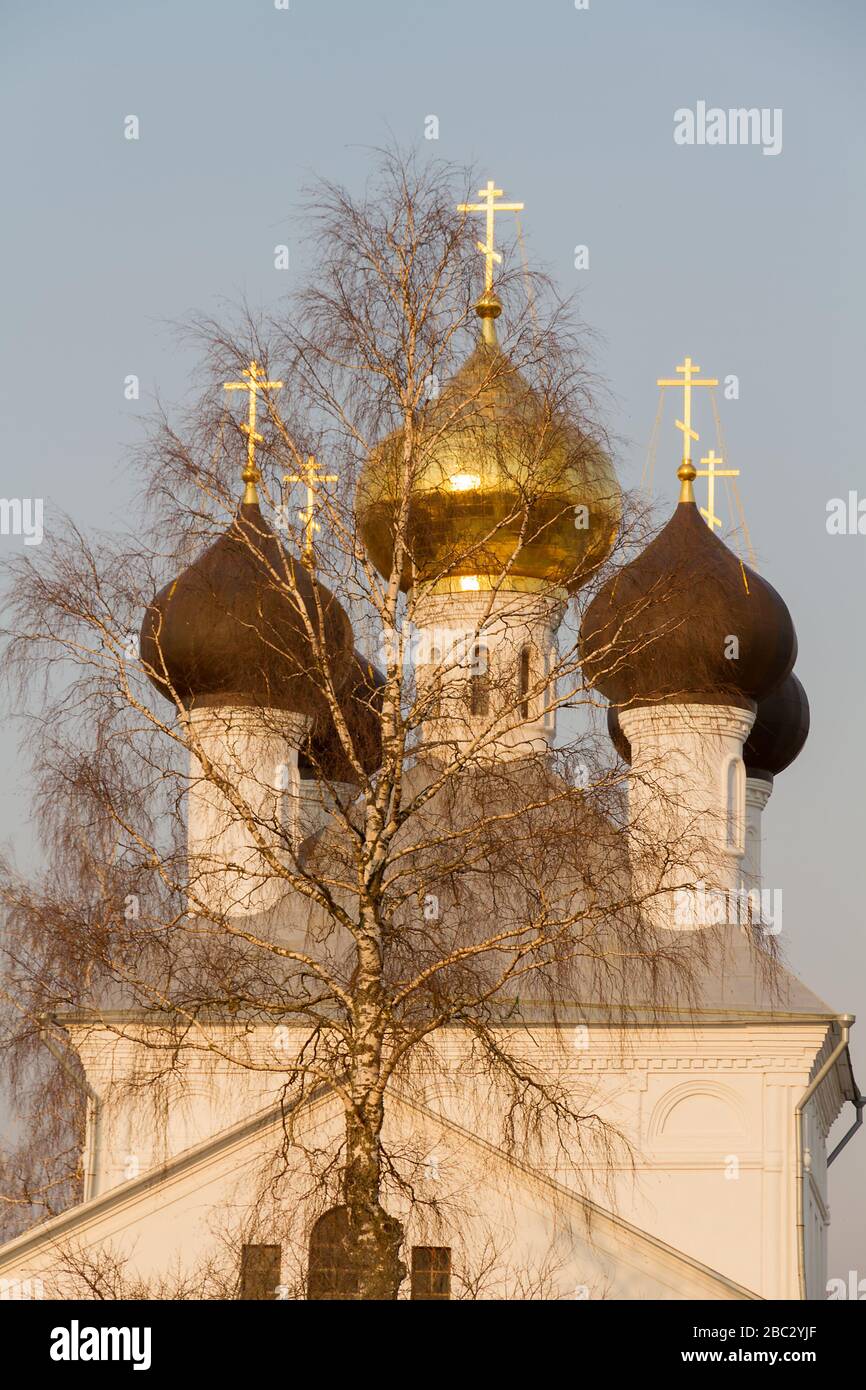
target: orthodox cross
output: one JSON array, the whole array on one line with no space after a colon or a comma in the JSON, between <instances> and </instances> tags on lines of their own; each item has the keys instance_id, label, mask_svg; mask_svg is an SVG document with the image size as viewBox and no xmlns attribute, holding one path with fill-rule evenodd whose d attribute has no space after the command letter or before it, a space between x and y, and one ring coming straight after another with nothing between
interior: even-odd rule
<instances>
[{"instance_id":1,"label":"orthodox cross","mask_svg":"<svg viewBox=\"0 0 866 1390\"><path fill-rule=\"evenodd\" d=\"M711 449L708 455L702 458L700 462L708 467L696 470L696 477L706 477L708 481L707 509L700 509L710 528L713 532L716 526L721 527L722 521L714 515L715 501L715 478L730 477L738 477L741 471L737 469L718 469L716 465L723 463L723 458L715 456L715 451Z\"/></svg>"},{"instance_id":2,"label":"orthodox cross","mask_svg":"<svg viewBox=\"0 0 866 1390\"><path fill-rule=\"evenodd\" d=\"M494 249L495 212L512 211L521 211L524 207L523 203L495 202L503 196L503 190L496 188L493 180L489 180L485 188L479 190L478 195L483 201L476 203L465 203L457 206L457 211L467 213L486 213L486 242L477 241L477 248L485 257L485 292L491 292L493 285L494 263L501 263L502 256Z\"/></svg>"},{"instance_id":3,"label":"orthodox cross","mask_svg":"<svg viewBox=\"0 0 866 1390\"><path fill-rule=\"evenodd\" d=\"M676 425L683 433L683 448L682 467L691 466L690 453L690 440L699 440L699 434L691 428L692 387L713 387L719 384L717 379L703 379L693 375L700 372L700 367L693 363L691 358L687 356L682 363L674 369L679 373L683 373L682 379L657 379L657 385L661 387L680 387L683 391L683 420L676 420Z\"/></svg>"},{"instance_id":4,"label":"orthodox cross","mask_svg":"<svg viewBox=\"0 0 866 1390\"><path fill-rule=\"evenodd\" d=\"M247 435L247 462L242 474L242 479L245 483L244 504L257 503L258 498L255 486L261 475L255 464L255 444L263 441L263 436L256 431L256 419L258 392L281 389L284 384L280 381L268 381L257 361L252 360L249 365L241 374L246 380L239 382L223 383L223 389L230 391L244 390L248 392L248 422L240 424L241 431Z\"/></svg>"},{"instance_id":5,"label":"orthodox cross","mask_svg":"<svg viewBox=\"0 0 866 1390\"><path fill-rule=\"evenodd\" d=\"M315 532L321 529L315 518L317 503L317 484L337 481L338 475L321 473L315 457L310 455L300 473L295 475L285 475L283 481L289 484L302 483L306 490L306 507L299 510L298 514L304 526L305 541L302 556L305 563L311 562L313 557L313 544Z\"/></svg>"}]
</instances>

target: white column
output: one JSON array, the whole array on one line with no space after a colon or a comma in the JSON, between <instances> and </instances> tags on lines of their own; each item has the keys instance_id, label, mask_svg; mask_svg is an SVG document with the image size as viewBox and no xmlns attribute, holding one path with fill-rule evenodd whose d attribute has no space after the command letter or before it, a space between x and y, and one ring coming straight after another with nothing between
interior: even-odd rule
<instances>
[{"instance_id":1,"label":"white column","mask_svg":"<svg viewBox=\"0 0 866 1390\"><path fill-rule=\"evenodd\" d=\"M543 752L555 741L556 711L548 707L555 697L552 673L556 666L556 633L563 617L566 596L506 591L469 590L425 596L414 612L415 635L412 654L420 696L435 691L435 700L421 728L421 742L434 758L437 746L464 748L481 735L486 735L482 759L509 759ZM528 687L527 699L522 701L520 692Z\"/></svg>"},{"instance_id":2,"label":"white column","mask_svg":"<svg viewBox=\"0 0 866 1390\"><path fill-rule=\"evenodd\" d=\"M693 929L730 920L726 909L740 900L746 840L746 781L742 750L754 720L754 713L735 706L687 703L654 705L620 712L620 725L631 746L632 766L629 782L629 829L633 887L647 917L658 926Z\"/></svg>"},{"instance_id":3,"label":"white column","mask_svg":"<svg viewBox=\"0 0 866 1390\"><path fill-rule=\"evenodd\" d=\"M287 892L287 884L269 865L255 839L256 832L284 863L297 835L298 803L298 748L310 725L308 716L282 710L234 706L194 708L187 717L190 748L190 776L188 796L188 863L191 912L196 910L195 897L216 915L234 916L268 910ZM234 806L227 788L235 789L239 804ZM225 779L226 791L214 782L214 777ZM209 777L204 763L209 760L215 774Z\"/></svg>"},{"instance_id":4,"label":"white column","mask_svg":"<svg viewBox=\"0 0 866 1390\"><path fill-rule=\"evenodd\" d=\"M744 885L748 891L760 891L762 887L762 816L773 789L773 781L762 778L747 777L745 797L746 803L746 837L743 870Z\"/></svg>"}]
</instances>

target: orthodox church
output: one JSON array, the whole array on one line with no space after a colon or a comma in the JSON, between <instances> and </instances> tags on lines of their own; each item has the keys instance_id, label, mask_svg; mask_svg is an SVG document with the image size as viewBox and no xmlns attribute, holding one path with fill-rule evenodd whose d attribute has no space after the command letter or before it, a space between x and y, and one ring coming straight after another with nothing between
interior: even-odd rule
<instances>
[{"instance_id":1,"label":"orthodox church","mask_svg":"<svg viewBox=\"0 0 866 1390\"><path fill-rule=\"evenodd\" d=\"M764 822L774 783L804 747L810 721L806 695L793 670L798 644L784 599L726 545L699 513L689 452L693 363L680 370L685 404L679 503L658 536L598 591L582 617L580 652L584 674L609 703L607 729L625 773L632 850L624 866L658 940L695 957L694 988L659 1013L640 965L621 974L613 991L518 1001L496 1025L539 1066L623 1134L627 1151L584 1163L580 1183L554 1148L519 1157L498 1142L490 1098L480 1100L466 1069L467 1028L454 1022L436 1035L444 1079L434 1087L390 1091L385 1134L396 1152L408 1137L423 1159L417 1185L431 1200L396 1209L405 1226L406 1296L414 1298L819 1299L825 1296L830 1128L847 1102L860 1103L848 1049L850 1016L836 1013L773 957L774 903L761 881ZM99 1260L107 1250L140 1285L230 1263L242 1297L337 1297L338 1206L310 1222L302 1214L303 1165L292 1158L339 1136L342 1111L323 1084L287 1129L278 1048L292 1049L292 1027L250 1026L226 1008L205 1017L206 1044L178 1051L167 1100L140 1084L149 1019L122 1000L57 1016L87 1107L83 1201L0 1248L3 1287L69 1293L68 1257ZM200 866L197 892L238 925L308 949L318 927L307 904L280 893L202 767L221 765L267 821L289 815L304 852L341 853L332 800L357 795L357 769L318 712L303 673L311 660L303 625L262 577L287 564L305 606L320 613L343 682L344 716L365 771L377 769L377 670L355 644L346 612L272 531L257 496L252 412L244 497L230 529L152 600L142 625L142 657L158 694L183 700L195 735L187 808L188 856ZM490 752L506 789L531 801L557 743L556 711L527 693L552 669L569 589L550 577L602 562L617 524L616 484L608 461L561 432L557 490L541 537L521 547L507 528L480 560L465 546L485 502L511 486L488 434L496 412L474 385L496 356L499 303L489 284L478 305L478 348L443 391L440 410L476 397L413 483L414 541L406 591L442 572L417 608L421 670L438 666L447 637L483 625L486 685L469 684L469 700L432 699L421 736L428 744L471 739L476 707L513 671L527 695ZM358 482L356 515L369 557L383 575L391 573L396 437L376 451ZM658 879L641 846L674 840L692 847ZM259 1182L274 1153L282 1153L278 1223ZM281 787L248 774L265 763L286 768ZM589 821L565 835L604 838L605 828ZM522 381L508 387L531 412L531 389ZM585 505L594 525L578 529L570 515Z\"/></svg>"}]
</instances>

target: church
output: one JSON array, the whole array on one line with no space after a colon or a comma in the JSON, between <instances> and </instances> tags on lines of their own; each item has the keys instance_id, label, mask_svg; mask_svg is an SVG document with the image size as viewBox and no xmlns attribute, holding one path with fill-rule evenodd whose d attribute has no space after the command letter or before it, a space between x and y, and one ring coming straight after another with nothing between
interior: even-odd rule
<instances>
[{"instance_id":1,"label":"church","mask_svg":"<svg viewBox=\"0 0 866 1390\"><path fill-rule=\"evenodd\" d=\"M602 886L653 942L653 957L550 971L544 991L518 979L476 1018L455 1008L423 1041L424 1061L388 1086L382 1134L394 1171L386 1203L402 1224L403 1298L424 1299L802 1300L826 1297L830 1129L847 1104L861 1105L848 1048L851 1017L828 1006L786 968L775 949L781 911L762 877L762 839L772 832L771 793L809 734L809 701L795 673L795 625L782 597L717 536L713 502L702 516L692 460L692 390L703 384L690 357L677 370L683 405L679 503L659 533L597 587L579 618L580 677L605 715L609 757L623 792L622 837L555 763L562 717L561 627L579 575L587 588L610 553L619 520L619 490L609 461L560 426L541 474L535 530L522 523L501 422L518 417L540 430L538 402L498 345L491 184L486 189L488 282L477 306L477 347L435 401L437 441L401 495L402 434L385 440L361 471L354 502L359 536L371 564L415 600L413 661L424 714L401 783L427 814L425 847L436 846L437 869L415 907L420 955L449 932L452 974L492 922L513 938L529 870L569 905ZM269 520L256 463L256 406L273 384L253 361L244 377L250 405L243 493L227 531L157 594L142 616L140 655L152 697L185 714L189 753L186 847L199 922L229 923L238 993L186 1013L166 1067L153 1061L163 1022L123 993L54 1016L71 1082L86 1096L83 1200L0 1248L0 1278L9 1297L86 1295L86 1272L123 1270L112 1296L352 1298L352 1273L340 1265L345 1209L311 1174L312 1157L338 1149L345 1111L336 1075L307 1064L299 1095L285 1079L323 1035L293 1012L249 1012L244 1002L267 973L254 953L265 945L282 962L336 961L348 946L344 930L328 936L325 910L265 868L285 832L305 873L336 873L381 761L384 675L356 643L344 599L313 576L314 510L325 475L307 472L306 547L293 555ZM510 1100L477 1058L482 1042L488 1058L497 1051L546 1081L545 1102L585 1117L586 1149L550 1137L543 1123L524 1145L502 1142ZM477 882L474 860L441 872L442 844L491 814L491 797L511 827L497 847L495 884ZM340 714L323 721L310 688L309 615L340 672ZM483 794L470 776L432 793L444 759L473 757L484 721ZM412 563L396 571L393 517L409 501ZM686 961L689 982L659 997L658 961ZM290 574L295 611L267 580L280 570ZM534 838L540 804L556 824L540 849ZM256 834L237 810L237 797L255 808ZM509 691L509 715L496 725L495 705ZM662 868L649 850L676 845ZM166 999L186 965L175 958Z\"/></svg>"}]
</instances>

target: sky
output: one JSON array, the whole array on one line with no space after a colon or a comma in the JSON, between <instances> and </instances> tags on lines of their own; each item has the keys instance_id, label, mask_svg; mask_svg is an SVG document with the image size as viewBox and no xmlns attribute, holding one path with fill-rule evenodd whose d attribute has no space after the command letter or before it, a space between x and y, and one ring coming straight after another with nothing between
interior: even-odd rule
<instances>
[{"instance_id":1,"label":"sky","mask_svg":"<svg viewBox=\"0 0 866 1390\"><path fill-rule=\"evenodd\" d=\"M812 704L812 735L799 761L779 778L765 817L764 883L783 892L786 961L835 1009L863 1015L851 1048L861 1088L866 1088L866 929L862 880L866 735L864 731L866 534L828 534L828 502L866 497L860 414L864 392L864 48L866 9L858 0L653 0L495 0L288 0L152 0L146 5L50 0L23 6L0 0L4 193L0 367L0 496L43 498L46 541L61 510L90 528L123 522L137 485L130 450L155 399L182 402L197 365L169 324L241 299L268 310L303 272L306 250L294 214L309 179L323 175L360 192L371 166L371 148L393 141L424 156L471 163L526 207L521 220L528 256L571 295L595 333L594 364L609 388L606 423L620 442L616 463L624 487L639 481L658 404L657 382L688 354L714 377L737 377L738 398L719 400L729 466L734 467L759 570L785 597L799 632L798 672ZM865 1129L831 1169L830 1276L866 1275L866 1210L857 1176L864 1164ZM778 110L772 144L677 144L675 112L705 108ZM0 736L0 838L27 853L27 764L9 719ZM675 502L678 441L670 402L660 432L653 484L662 513ZM702 449L716 442L706 401L696 407ZM123 383L133 373L140 381L140 400L126 401ZM274 247L289 245L289 270L275 269ZM138 140L125 139L127 117L138 117ZM576 246L588 247L588 268L575 268ZM0 534L0 552L23 544ZM848 1107L834 1137L854 1116Z\"/></svg>"}]
</instances>

